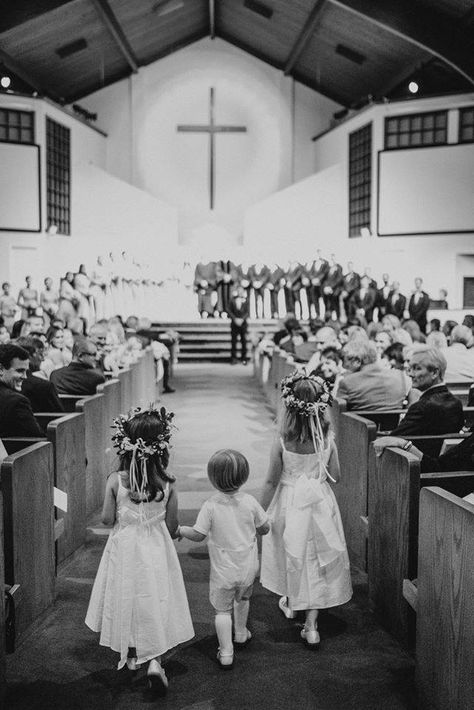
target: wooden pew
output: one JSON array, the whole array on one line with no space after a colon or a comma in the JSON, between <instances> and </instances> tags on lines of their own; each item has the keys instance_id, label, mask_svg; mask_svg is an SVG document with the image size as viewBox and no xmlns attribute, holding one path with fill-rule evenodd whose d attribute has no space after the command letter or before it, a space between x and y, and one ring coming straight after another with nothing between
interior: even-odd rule
<instances>
[{"instance_id":1,"label":"wooden pew","mask_svg":"<svg viewBox=\"0 0 474 710\"><path fill-rule=\"evenodd\" d=\"M6 669L6 651L4 639L5 639L5 606L2 599L2 603L0 603L0 708L4 708L6 681L5 673ZM0 591L2 591L5 581L4 548L3 513L3 497L1 485L1 470L0 473Z\"/></svg>"},{"instance_id":2,"label":"wooden pew","mask_svg":"<svg viewBox=\"0 0 474 710\"><path fill-rule=\"evenodd\" d=\"M379 622L409 648L414 645L414 613L404 598L403 583L416 577L418 540L418 521L420 489L425 486L437 485L458 495L465 495L474 489L474 471L420 474L420 465L416 457L400 449L387 449L379 459L371 452L371 464L369 468L368 499L368 572L369 598Z\"/></svg>"},{"instance_id":3,"label":"wooden pew","mask_svg":"<svg viewBox=\"0 0 474 710\"><path fill-rule=\"evenodd\" d=\"M132 388L132 373L129 367L123 369L118 372L118 378L120 382L120 394L121 398L120 405L120 413L127 413L131 407L135 406Z\"/></svg>"},{"instance_id":4,"label":"wooden pew","mask_svg":"<svg viewBox=\"0 0 474 710\"><path fill-rule=\"evenodd\" d=\"M85 419L82 413L73 413L60 416L49 414L36 416L41 426L46 424L46 436L53 445L54 449L54 460L55 482L56 487L68 494L68 513L59 512L58 515L64 519L64 532L57 542L57 560L58 564L63 561L83 544L85 540L86 520L86 462L85 439Z\"/></svg>"},{"instance_id":5,"label":"wooden pew","mask_svg":"<svg viewBox=\"0 0 474 710\"><path fill-rule=\"evenodd\" d=\"M104 497L106 480L109 472L107 465L107 447L109 443L111 431L105 420L105 394L97 394L80 400L76 404L76 412L84 414L85 430L86 476L85 484L86 506L86 516L88 517L102 505Z\"/></svg>"},{"instance_id":6,"label":"wooden pew","mask_svg":"<svg viewBox=\"0 0 474 710\"><path fill-rule=\"evenodd\" d=\"M97 387L97 392L105 397L103 412L104 416L105 448L105 457L106 477L111 471L116 470L117 456L111 442L112 430L112 425L113 419L117 417L121 412L121 385L119 379L109 379L106 383L102 384Z\"/></svg>"},{"instance_id":7,"label":"wooden pew","mask_svg":"<svg viewBox=\"0 0 474 710\"><path fill-rule=\"evenodd\" d=\"M16 630L18 635L22 634L40 614L44 612L54 600L55 584L53 483L54 476L53 449L51 443L40 441L18 449L18 441L10 445L9 440L3 440L9 455L2 462L0 468L0 481L3 500L3 526L4 576L0 576L9 585L19 585L20 600L16 609ZM0 641L3 648L4 635Z\"/></svg>"},{"instance_id":8,"label":"wooden pew","mask_svg":"<svg viewBox=\"0 0 474 710\"><path fill-rule=\"evenodd\" d=\"M454 495L437 487L423 488L420 496L419 547L417 594L416 675L421 706L427 710L466 710L474 706L474 506Z\"/></svg>"},{"instance_id":9,"label":"wooden pew","mask_svg":"<svg viewBox=\"0 0 474 710\"><path fill-rule=\"evenodd\" d=\"M367 562L367 532L365 520L368 514L368 468L369 448L376 435L376 427L374 423L360 417L354 413L343 413L338 419L338 431L339 443L338 448L341 476L340 481L333 488L341 514L350 560L353 565L365 571Z\"/></svg>"}]
</instances>

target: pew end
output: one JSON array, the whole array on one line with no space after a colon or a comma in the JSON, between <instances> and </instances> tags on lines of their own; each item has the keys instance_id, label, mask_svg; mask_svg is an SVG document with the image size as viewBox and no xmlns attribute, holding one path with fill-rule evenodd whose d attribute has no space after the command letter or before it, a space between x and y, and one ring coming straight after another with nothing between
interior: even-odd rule
<instances>
[{"instance_id":1,"label":"pew end","mask_svg":"<svg viewBox=\"0 0 474 710\"><path fill-rule=\"evenodd\" d=\"M417 587L416 580L403 579L403 585L402 590L404 599L405 599L412 609L416 612L417 608Z\"/></svg>"}]
</instances>

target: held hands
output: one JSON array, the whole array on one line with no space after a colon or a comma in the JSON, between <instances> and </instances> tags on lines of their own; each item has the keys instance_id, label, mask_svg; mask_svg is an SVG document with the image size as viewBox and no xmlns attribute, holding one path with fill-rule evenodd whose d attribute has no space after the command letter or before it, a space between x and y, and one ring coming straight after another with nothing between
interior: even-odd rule
<instances>
[{"instance_id":1,"label":"held hands","mask_svg":"<svg viewBox=\"0 0 474 710\"><path fill-rule=\"evenodd\" d=\"M377 438L374 442L374 448L376 456L379 457L382 455L385 449L390 447L395 448L403 448L408 441L399 437L389 436L382 436L384 437Z\"/></svg>"}]
</instances>

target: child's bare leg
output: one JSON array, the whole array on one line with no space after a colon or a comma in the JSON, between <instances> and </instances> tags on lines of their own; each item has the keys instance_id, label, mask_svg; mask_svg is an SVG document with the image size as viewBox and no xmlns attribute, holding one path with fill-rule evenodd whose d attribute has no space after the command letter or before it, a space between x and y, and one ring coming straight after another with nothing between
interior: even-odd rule
<instances>
[{"instance_id":1,"label":"child's bare leg","mask_svg":"<svg viewBox=\"0 0 474 710\"><path fill-rule=\"evenodd\" d=\"M306 611L305 628L309 629L312 628L317 628L317 621L319 610L317 609L308 609Z\"/></svg>"},{"instance_id":2,"label":"child's bare leg","mask_svg":"<svg viewBox=\"0 0 474 710\"><path fill-rule=\"evenodd\" d=\"M162 695L166 693L168 686L168 680L164 670L161 665L161 656L157 656L150 660L149 663L147 673L149 688L158 694Z\"/></svg>"},{"instance_id":3,"label":"child's bare leg","mask_svg":"<svg viewBox=\"0 0 474 710\"><path fill-rule=\"evenodd\" d=\"M222 667L227 666L232 666L233 660L232 627L232 618L230 612L217 612L215 618L215 626L219 644L218 657L219 662Z\"/></svg>"},{"instance_id":4,"label":"child's bare leg","mask_svg":"<svg viewBox=\"0 0 474 710\"><path fill-rule=\"evenodd\" d=\"M234 601L234 641L237 643L244 643L250 639L251 635L247 628L247 623L249 611L249 600L244 599L239 602Z\"/></svg>"}]
</instances>

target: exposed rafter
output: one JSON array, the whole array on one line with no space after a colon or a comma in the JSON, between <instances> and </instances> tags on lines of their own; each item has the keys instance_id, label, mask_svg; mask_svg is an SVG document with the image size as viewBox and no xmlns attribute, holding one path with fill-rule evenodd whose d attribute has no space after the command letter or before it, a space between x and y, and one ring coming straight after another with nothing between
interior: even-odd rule
<instances>
[{"instance_id":1,"label":"exposed rafter","mask_svg":"<svg viewBox=\"0 0 474 710\"><path fill-rule=\"evenodd\" d=\"M24 82L30 86L40 94L45 94L56 101L60 102L60 97L41 82L37 77L26 70L14 59L7 53L0 49L0 61L15 75Z\"/></svg>"},{"instance_id":2,"label":"exposed rafter","mask_svg":"<svg viewBox=\"0 0 474 710\"><path fill-rule=\"evenodd\" d=\"M300 34L293 47L284 67L284 74L286 75L290 74L297 61L306 48L320 21L322 11L327 4L327 0L316 0L312 10L305 23Z\"/></svg>"},{"instance_id":3,"label":"exposed rafter","mask_svg":"<svg viewBox=\"0 0 474 710\"><path fill-rule=\"evenodd\" d=\"M389 80L379 87L374 93L374 97L376 100L385 98L404 81L410 77L423 66L423 63L419 61L406 65L396 74L391 75Z\"/></svg>"},{"instance_id":4,"label":"exposed rafter","mask_svg":"<svg viewBox=\"0 0 474 710\"><path fill-rule=\"evenodd\" d=\"M415 0L399 0L395 3L391 0L337 0L328 0L333 4L353 13L387 31L413 44L439 58L464 77L474 87L474 54L466 44L458 41L459 35L459 25L448 16L432 7L428 10Z\"/></svg>"},{"instance_id":5,"label":"exposed rafter","mask_svg":"<svg viewBox=\"0 0 474 710\"><path fill-rule=\"evenodd\" d=\"M138 61L121 26L106 0L90 0L95 7L101 19L113 37L116 43L127 62L133 73L138 73Z\"/></svg>"},{"instance_id":6,"label":"exposed rafter","mask_svg":"<svg viewBox=\"0 0 474 710\"><path fill-rule=\"evenodd\" d=\"M211 39L215 39L215 0L209 0L209 34Z\"/></svg>"}]
</instances>

